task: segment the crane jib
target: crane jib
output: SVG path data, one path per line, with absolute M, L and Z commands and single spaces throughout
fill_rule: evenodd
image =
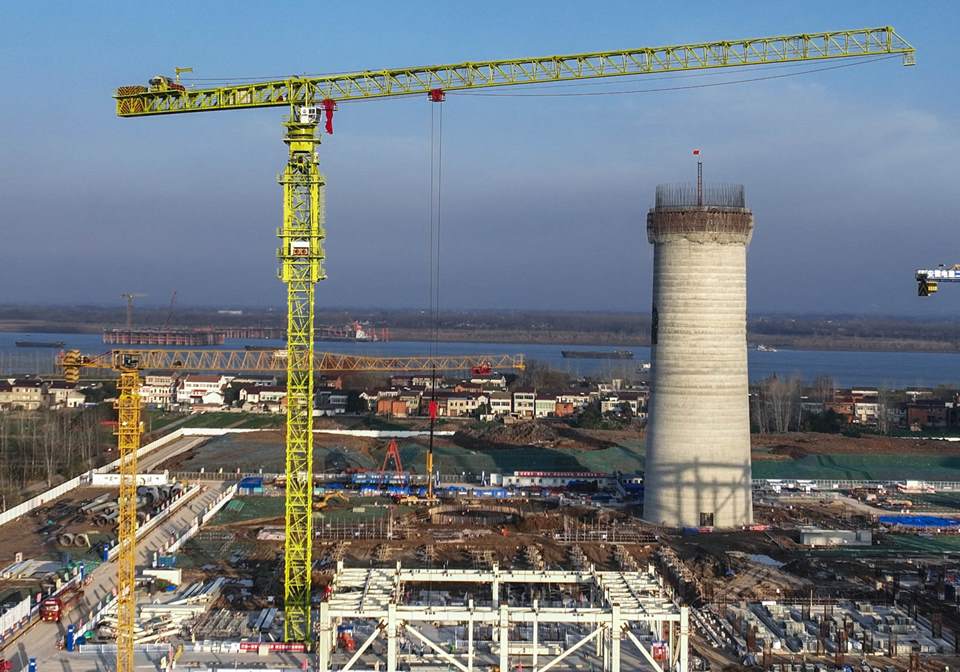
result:
M 915 49 L 890 26 L 883 27 L 686 44 L 657 47 L 516 59 L 495 60 L 279 79 L 192 90 L 161 75 L 151 79 L 148 86 L 126 86 L 118 88 L 115 95 L 117 115 L 126 117 L 282 106 L 325 105 L 324 101 L 340 101 L 428 94 L 433 90 L 450 91 L 682 71 L 901 54 L 905 65 L 915 64 Z

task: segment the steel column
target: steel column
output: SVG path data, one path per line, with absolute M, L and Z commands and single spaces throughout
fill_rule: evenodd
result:
M 398 625 L 396 613 L 396 608 L 394 604 L 388 605 L 387 626 L 387 672 L 397 672 L 398 667 L 397 642 L 397 633 Z
M 473 672 L 474 658 L 474 627 L 473 614 L 474 604 L 471 598 L 468 603 L 470 614 L 467 625 L 468 630 L 467 635 L 468 640 L 467 663 L 468 672 Z
M 687 672 L 689 663 L 689 606 L 681 606 L 680 611 L 680 633 L 679 652 L 680 672 Z
M 610 672 L 621 672 L 621 638 L 622 634 L 621 630 L 622 622 L 621 624 L 620 608 L 618 604 L 613 604 L 611 610 L 610 635 Z
M 509 614 L 507 606 L 501 606 L 499 610 L 499 622 L 498 626 L 500 651 L 499 654 L 499 670 L 509 670 Z
M 539 605 L 538 600 L 534 600 L 533 605 L 534 615 L 532 625 L 533 629 L 532 638 L 533 643 L 532 662 L 532 672 L 538 672 L 539 650 L 539 625 L 538 621 L 539 611 Z
M 333 643 L 332 630 L 333 626 L 329 611 L 329 604 L 325 602 L 320 604 L 318 621 L 317 626 L 318 632 L 317 651 L 317 672 L 329 672 L 331 653 Z

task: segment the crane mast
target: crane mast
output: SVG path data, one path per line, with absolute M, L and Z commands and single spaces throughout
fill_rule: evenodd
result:
M 323 278 L 323 181 L 316 158 L 318 116 L 323 111 L 328 132 L 332 132 L 332 115 L 338 101 L 394 97 L 429 94 L 431 100 L 442 99 L 443 92 L 670 72 L 901 54 L 905 65 L 914 65 L 914 48 L 891 27 L 882 27 L 562 55 L 377 70 L 321 76 L 304 76 L 194 89 L 163 75 L 152 78 L 147 85 L 120 86 L 115 94 L 117 116 L 134 117 L 271 107 L 288 108 L 285 141 L 289 148 L 288 162 L 279 181 L 283 189 L 283 216 L 278 254 L 281 280 L 287 284 L 288 306 L 288 402 L 286 440 L 287 496 L 285 558 L 285 636 L 288 642 L 312 640 L 310 617 L 312 431 L 312 377 L 315 283 Z M 124 663 L 118 672 L 134 672 Z
M 287 409 L 285 433 L 286 464 L 284 606 L 285 611 L 284 630 L 286 641 L 307 641 L 311 639 L 310 585 L 312 573 L 313 519 L 312 508 L 313 476 L 313 369 L 315 332 L 314 315 L 314 296 L 316 283 L 324 277 L 322 266 L 323 255 L 324 180 L 320 173 L 315 148 L 318 143 L 316 110 L 291 110 L 291 119 L 285 123 L 289 158 L 280 180 L 283 190 L 283 224 L 279 234 L 281 243 L 278 253 L 281 280 L 287 285 Z

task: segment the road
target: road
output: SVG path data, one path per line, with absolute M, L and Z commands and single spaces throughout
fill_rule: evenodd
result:
M 38 623 L 3 652 L 6 657 L 13 659 L 13 671 L 25 669 L 28 657 L 35 657 L 39 661 L 52 661 L 58 654 L 57 642 L 63 635 L 67 623 L 78 622 L 95 608 L 99 600 L 111 597 L 116 587 L 116 565 L 112 561 L 101 565 L 89 573 L 89 583 L 79 604 L 64 620 L 63 624 Z M 172 538 L 178 536 L 188 529 L 199 515 L 206 511 L 230 484 L 220 481 L 201 483 L 203 490 L 177 509 L 165 520 L 139 538 L 137 544 L 137 565 L 142 568 L 151 562 L 153 553 Z M 68 663 L 63 669 L 71 669 Z
M 141 473 L 152 471 L 161 465 L 166 461 L 177 455 L 188 451 L 193 448 L 198 446 L 210 439 L 210 437 L 202 436 L 183 436 L 153 450 L 138 460 L 138 472 Z

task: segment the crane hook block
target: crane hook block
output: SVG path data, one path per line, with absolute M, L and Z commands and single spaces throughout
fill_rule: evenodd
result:
M 335 100 L 327 98 L 327 99 L 322 100 L 322 106 L 325 117 L 325 129 L 326 133 L 332 135 L 333 133 L 333 119 L 334 111 L 337 109 Z
M 445 93 L 443 89 L 439 88 L 429 90 L 428 95 L 430 102 L 439 103 L 445 101 Z

